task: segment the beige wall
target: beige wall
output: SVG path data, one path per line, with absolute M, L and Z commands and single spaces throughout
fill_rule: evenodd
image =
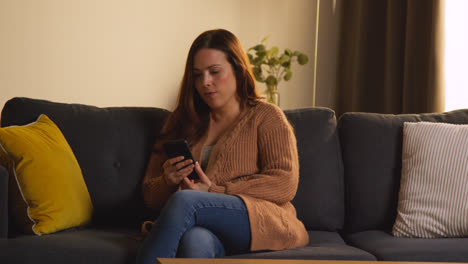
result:
M 171 109 L 174 105 L 188 50 L 193 39 L 204 30 L 216 28 L 226 28 L 238 36 L 245 48 L 255 45 L 265 36 L 270 34 L 269 43 L 277 45 L 281 50 L 288 47 L 302 51 L 309 55 L 310 61 L 306 66 L 293 66 L 293 80 L 280 86 L 282 108 L 286 109 L 311 106 L 313 82 L 316 0 L 173 0 L 169 1 L 141 0 L 0 0 L 0 108 L 10 97 L 23 96 L 70 103 L 81 103 L 102 106 L 155 106 Z

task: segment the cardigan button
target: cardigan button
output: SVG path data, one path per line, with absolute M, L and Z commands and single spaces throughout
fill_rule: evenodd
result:
M 121 167 L 121 163 L 119 162 L 115 162 L 114 165 L 115 168 L 120 168 Z

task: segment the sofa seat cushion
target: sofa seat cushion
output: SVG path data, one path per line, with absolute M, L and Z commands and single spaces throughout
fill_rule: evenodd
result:
M 0 263 L 65 263 L 69 264 L 80 263 L 123 263 L 134 263 L 138 248 L 141 242 L 134 240 L 133 236 L 138 234 L 138 230 L 92 229 L 82 229 L 78 230 L 65 231 L 43 236 L 23 235 L 13 238 L 0 240 Z
M 265 259 L 323 259 L 334 260 L 332 259 L 341 260 L 376 260 L 375 256 L 374 256 L 369 253 L 357 248 L 347 245 L 338 233 L 334 232 L 318 231 L 308 231 L 310 240 L 308 245 L 304 247 L 278 251 L 264 251 L 232 256 L 227 256 L 227 258 L 242 258 Z
M 389 261 L 428 261 L 451 262 L 465 262 L 468 258 L 468 238 L 440 238 L 434 239 L 412 238 L 404 238 L 394 237 L 389 233 L 381 231 L 365 231 L 345 236 L 346 241 L 350 245 L 362 249 L 371 253 L 376 256 L 378 260 Z

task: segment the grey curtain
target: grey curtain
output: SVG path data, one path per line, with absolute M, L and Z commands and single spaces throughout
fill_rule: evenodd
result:
M 341 17 L 340 50 L 338 64 L 336 109 L 337 115 L 347 112 L 354 111 L 400 114 L 405 113 L 442 112 L 444 108 L 444 79 L 443 67 L 444 45 L 444 0 L 344 0 Z

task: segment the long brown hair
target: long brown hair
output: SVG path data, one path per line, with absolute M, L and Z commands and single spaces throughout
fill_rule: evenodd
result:
M 250 105 L 255 105 L 260 98 L 257 91 L 254 78 L 249 61 L 237 37 L 229 31 L 222 29 L 216 29 L 203 32 L 195 39 L 190 48 L 186 63 L 185 70 L 180 89 L 176 108 L 168 117 L 164 125 L 160 135 L 161 139 L 185 138 L 192 142 L 197 140 L 202 136 L 208 125 L 210 108 L 202 99 L 195 88 L 193 72 L 194 58 L 195 54 L 201 49 L 214 49 L 222 51 L 233 68 L 236 79 L 237 87 L 237 94 L 240 100 L 241 110 Z

